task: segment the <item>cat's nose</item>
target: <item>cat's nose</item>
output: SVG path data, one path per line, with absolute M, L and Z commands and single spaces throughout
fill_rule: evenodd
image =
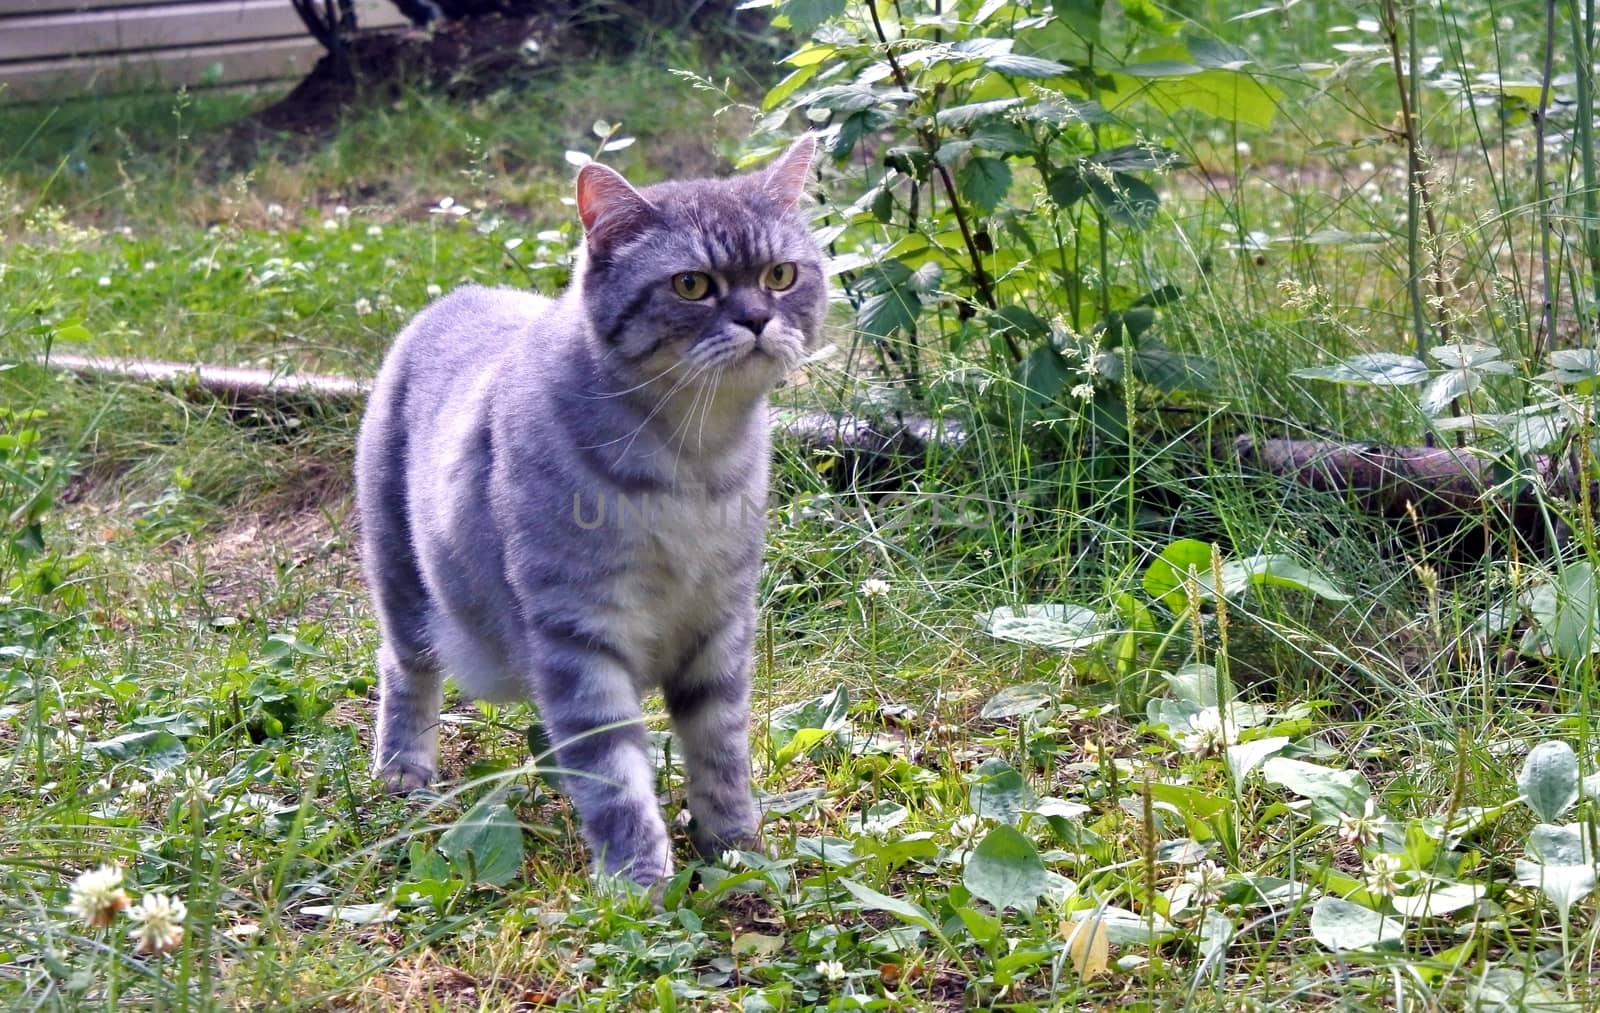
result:
M 752 308 L 747 308 L 742 312 L 735 314 L 734 319 L 735 323 L 750 330 L 754 335 L 759 336 L 772 316 L 763 310 Z

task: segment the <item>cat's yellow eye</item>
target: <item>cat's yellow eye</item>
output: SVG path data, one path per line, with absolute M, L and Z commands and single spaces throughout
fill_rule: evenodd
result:
M 687 300 L 696 301 L 703 299 L 712 292 L 712 283 L 710 277 L 702 272 L 683 272 L 672 276 L 672 286 L 677 295 Z
M 797 274 L 796 264 L 792 262 L 776 263 L 767 268 L 762 277 L 762 285 L 769 290 L 776 291 L 786 290 L 794 284 Z

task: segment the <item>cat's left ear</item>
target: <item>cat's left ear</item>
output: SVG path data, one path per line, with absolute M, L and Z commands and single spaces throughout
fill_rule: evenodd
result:
M 810 178 L 810 171 L 817 144 L 815 133 L 806 133 L 799 138 L 779 159 L 763 170 L 762 183 L 764 191 L 786 209 L 793 207 L 803 195 L 805 187 Z

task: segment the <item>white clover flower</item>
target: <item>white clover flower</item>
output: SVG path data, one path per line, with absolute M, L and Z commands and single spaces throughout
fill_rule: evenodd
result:
M 1374 801 L 1370 798 L 1365 801 L 1363 813 L 1359 816 L 1341 813 L 1338 828 L 1338 837 L 1341 842 L 1362 847 L 1371 846 L 1379 840 L 1385 817 L 1377 811 Z
M 322 228 L 326 231 L 332 231 L 336 230 L 340 227 L 340 223 L 336 220 L 331 218 L 322 220 Z
M 1190 731 L 1180 736 L 1184 750 L 1191 754 L 1200 758 L 1219 753 L 1231 744 L 1219 710 L 1215 707 L 1205 707 L 1190 718 Z
M 351 212 L 347 206 L 341 204 L 336 206 L 334 210 L 335 216 L 341 219 L 349 218 Z
M 442 287 L 436 283 L 429 283 L 426 287 L 425 292 L 429 298 L 437 298 L 442 295 L 443 291 Z
M 210 802 L 214 796 L 210 790 L 208 778 L 201 770 L 190 768 L 185 771 L 183 794 L 201 802 Z
M 356 300 L 353 306 L 354 312 L 359 316 L 364 316 L 369 315 L 374 312 L 373 302 L 365 297 L 361 297 Z
M 1508 15 L 1501 15 L 1497 20 L 1496 24 L 1498 29 L 1503 32 L 1511 31 L 1515 25 L 1514 19 Z
M 281 218 L 285 213 L 284 207 L 280 204 L 274 202 L 266 205 L 265 211 L 269 218 Z
M 116 914 L 129 906 L 129 898 L 121 886 L 125 874 L 120 866 L 104 864 L 78 876 L 71 885 L 67 912 L 76 916 L 89 928 L 98 928 L 110 925 Z
M 137 780 L 128 782 L 123 789 L 125 795 L 132 799 L 142 799 L 148 795 L 150 785 L 143 781 Z
M 950 827 L 950 835 L 959 850 L 966 851 L 976 848 L 987 833 L 983 818 L 974 814 L 965 814 L 953 821 Z
M 842 962 L 837 960 L 826 960 L 818 962 L 815 966 L 816 972 L 829 981 L 839 981 L 847 978 L 847 972 Z
M 1366 888 L 1370 893 L 1381 896 L 1393 896 L 1398 889 L 1399 877 L 1402 867 L 1401 856 L 1388 854 L 1377 854 L 1368 862 L 1365 874 Z
M 183 922 L 188 912 L 182 900 L 159 892 L 145 894 L 140 904 L 128 910 L 128 915 L 137 925 L 128 935 L 136 942 L 135 952 L 141 956 L 171 952 L 181 944 L 184 935 Z
M 359 253 L 363 252 L 365 248 L 363 244 L 358 242 L 354 242 L 350 244 L 350 249 L 352 253 Z
M 1192 889 L 1194 901 L 1203 906 L 1208 906 L 1220 900 L 1222 888 L 1225 883 L 1226 875 L 1216 862 L 1208 859 L 1188 870 L 1183 877 L 1183 882 Z
M 366 231 L 366 235 L 370 237 L 376 237 L 381 236 L 383 231 L 382 227 L 376 224 L 372 224 L 367 227 Z
M 103 288 L 112 286 L 112 278 L 108 275 L 103 275 L 98 278 L 98 286 Z
M 875 599 L 885 597 L 890 593 L 890 584 L 885 580 L 878 578 L 870 578 L 862 583 L 859 590 L 862 596 L 869 599 Z

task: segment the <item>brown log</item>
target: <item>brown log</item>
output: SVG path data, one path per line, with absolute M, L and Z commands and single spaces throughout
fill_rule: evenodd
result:
M 1458 448 L 1400 447 L 1315 440 L 1269 439 L 1242 436 L 1232 441 L 1231 453 L 1242 467 L 1265 472 L 1312 489 L 1342 496 L 1364 512 L 1429 521 L 1477 522 L 1496 514 L 1525 534 L 1542 523 L 1537 515 L 1542 495 L 1578 501 L 1582 492 L 1577 464 L 1552 455 L 1532 458 L 1526 480 L 1505 488 L 1495 460 Z M 836 488 L 893 487 L 897 476 L 919 467 L 932 445 L 956 452 L 968 437 L 958 422 L 910 415 L 881 420 L 810 410 L 773 408 L 773 434 L 812 452 L 837 454 L 841 462 L 829 474 Z M 354 406 L 367 396 L 372 381 L 340 375 L 299 373 L 52 352 L 44 362 L 49 367 L 83 376 L 167 386 L 189 394 L 216 397 L 236 408 L 301 404 Z M 1591 483 L 1589 504 L 1600 503 L 1600 483 Z
M 1509 477 L 1494 459 L 1461 448 L 1403 447 L 1307 440 L 1239 438 L 1233 440 L 1233 453 L 1241 465 L 1292 480 L 1311 489 L 1343 495 L 1366 511 L 1395 517 L 1413 512 L 1425 518 L 1446 514 L 1477 515 L 1490 503 L 1502 506 L 1537 503 L 1540 493 L 1577 500 L 1582 492 L 1577 468 L 1555 456 L 1538 456 L 1530 459 L 1530 471 L 1516 477 L 1523 479 L 1505 491 L 1498 488 Z M 1591 486 L 1591 503 L 1599 488 Z

